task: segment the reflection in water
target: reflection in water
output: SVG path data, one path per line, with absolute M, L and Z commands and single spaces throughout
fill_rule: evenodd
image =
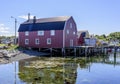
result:
M 85 84 L 97 84 L 97 81 L 103 77 L 104 77 L 104 75 L 103 73 L 104 73 L 111 70 L 112 71 L 108 73 L 114 72 L 113 71 L 113 66 L 112 68 L 107 67 L 113 65 L 111 66 L 119 65 L 120 63 L 120 61 L 115 60 L 118 59 L 119 59 L 120 56 L 118 52 L 117 54 L 110 54 L 107 56 L 99 56 L 84 58 L 78 58 L 72 59 L 69 61 L 61 61 L 65 63 L 64 64 L 63 66 L 54 67 L 54 68 L 49 66 L 49 67 L 41 69 L 32 68 L 28 68 L 24 66 L 28 66 L 32 63 L 30 62 L 37 59 L 33 59 L 23 60 L 19 62 L 19 71 L 20 71 L 19 75 L 20 79 L 24 81 L 24 82 L 31 83 L 41 83 L 45 84 L 49 83 L 58 84 L 62 84 L 66 83 L 67 84 L 67 82 L 71 84 L 80 84 L 78 83 Z M 104 84 L 108 82 L 103 83 L 105 82 L 98 81 Z M 92 77 L 91 79 L 92 75 L 94 75 L 93 80 Z M 39 60 L 41 60 L 40 57 Z M 107 76 L 109 77 L 108 74 Z M 98 84 L 100 84 L 99 82 Z M 105 68 L 106 67 L 108 68 Z
M 77 68 L 76 63 L 72 62 L 66 63 L 64 65 L 55 67 L 52 67 L 48 66 L 50 67 L 40 69 L 32 68 L 25 67 L 25 66 L 29 66 L 30 62 L 31 64 L 30 59 L 26 60 L 28 61 L 24 60 L 19 61 L 19 72 L 20 72 L 19 74 L 19 78 L 23 81 L 29 83 L 31 83 L 35 84 L 33 83 L 37 84 L 35 83 L 50 84 L 65 84 L 63 83 L 67 84 L 71 83 L 69 84 L 75 84 L 76 76 L 76 70 Z M 31 59 L 32 61 L 34 60 L 32 59 Z
M 35 68 L 42 65 L 42 66 L 45 64 L 37 64 L 33 65 L 36 67 L 29 67 L 27 66 L 31 66 L 33 62 L 39 61 L 43 61 L 44 59 L 45 63 L 48 61 L 48 60 L 56 63 L 55 60 L 60 58 L 57 58 L 57 56 L 54 60 L 50 60 L 47 58 L 32 58 L 24 60 L 17 62 L 9 63 L 11 64 L 0 65 L 0 84 L 120 84 L 120 79 L 119 81 L 120 75 L 117 73 L 120 73 L 120 53 L 109 53 L 107 56 L 103 55 L 102 56 L 100 55 L 92 57 L 85 57 L 79 58 L 81 57 L 73 58 L 64 58 L 67 60 L 60 59 L 62 60 L 56 60 L 59 62 L 64 64 L 60 65 L 59 65 L 55 67 L 49 66 L 41 68 Z
M 12 62 L 14 63 L 4 64 L 0 65 L 0 84 L 16 84 L 21 83 L 21 82 L 17 74 L 18 72 L 18 64 L 19 66 L 18 62 Z
M 91 65 L 89 62 L 90 67 L 89 69 L 85 68 L 86 69 L 81 68 L 78 64 L 77 72 L 77 75 L 76 84 L 120 84 L 120 79 L 119 81 L 120 75 L 117 73 L 120 73 L 120 53 L 116 53 L 116 54 L 109 53 L 109 55 L 107 56 L 102 56 L 95 58 L 97 57 L 92 57 L 88 60 L 91 60 Z M 114 66 L 116 67 L 113 67 Z

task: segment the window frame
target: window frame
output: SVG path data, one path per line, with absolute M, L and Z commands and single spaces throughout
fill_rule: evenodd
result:
M 37 45 L 40 44 L 40 41 L 37 37 L 35 40 L 35 44 Z
M 47 38 L 47 44 L 51 44 L 52 40 L 51 42 L 51 38 Z
M 29 39 L 25 39 L 25 45 L 28 45 L 29 43 Z
M 40 36 L 44 36 L 44 32 L 45 31 L 41 30 L 37 32 L 37 35 Z
M 55 30 L 50 30 L 50 35 L 53 36 L 55 35 Z
M 25 36 L 29 36 L 29 31 L 25 31 Z
M 74 31 L 73 34 L 74 35 L 77 33 Z
M 68 35 L 70 33 L 68 29 L 67 29 L 66 33 L 67 32 Z
M 70 28 L 74 27 L 73 26 L 71 22 L 70 24 Z
M 73 47 L 74 43 L 73 39 L 70 39 L 70 46 Z

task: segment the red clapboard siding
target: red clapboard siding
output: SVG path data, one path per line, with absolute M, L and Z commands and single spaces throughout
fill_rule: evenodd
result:
M 68 47 L 72 46 L 70 44 L 70 40 L 73 40 L 73 46 L 77 46 L 78 45 L 77 41 L 78 43 L 77 36 L 77 29 L 76 24 L 73 18 L 74 17 L 70 17 L 69 19 L 65 21 L 65 24 L 63 30 L 61 29 L 59 30 L 55 30 L 55 35 L 53 36 L 50 35 L 50 30 L 45 30 L 44 32 L 44 36 L 38 36 L 37 33 L 39 31 L 31 31 L 29 32 L 29 36 L 25 36 L 25 32 L 19 32 L 19 46 L 25 47 L 38 48 L 59 48 Z M 51 38 L 51 44 L 47 44 L 47 38 Z M 35 39 L 39 39 L 40 43 L 39 44 L 35 44 Z M 29 43 L 27 46 L 25 43 L 25 39 L 29 39 Z M 70 24 L 72 24 L 72 28 L 70 28 Z M 67 31 L 69 31 L 69 34 L 67 34 Z
M 63 30 L 56 30 L 55 33 L 55 35 L 53 36 L 50 35 L 50 31 L 44 31 L 44 36 L 39 36 L 37 35 L 37 31 L 31 32 L 29 32 L 29 36 L 25 36 L 25 33 L 23 32 L 19 32 L 19 37 L 20 41 L 19 39 L 19 45 L 25 47 L 23 46 L 27 47 L 40 48 L 52 48 L 50 47 L 55 48 L 59 48 L 63 47 Z M 40 40 L 40 44 L 35 44 L 35 39 L 39 39 Z M 47 44 L 47 38 L 51 38 L 51 44 Z M 29 45 L 25 45 L 25 39 L 29 39 Z
M 76 25 L 73 19 L 74 18 L 70 18 L 67 22 L 66 24 L 65 33 L 65 47 L 69 47 L 70 45 L 70 39 L 74 40 L 73 41 L 73 46 L 77 46 L 77 30 Z M 70 28 L 70 23 L 72 23 L 72 28 Z M 69 30 L 69 34 L 67 34 L 67 30 Z M 75 35 L 72 33 L 75 32 Z

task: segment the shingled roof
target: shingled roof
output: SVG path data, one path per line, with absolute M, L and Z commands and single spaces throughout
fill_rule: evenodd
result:
M 58 17 L 46 18 L 36 19 L 34 23 L 34 19 L 30 19 L 28 22 L 28 20 L 21 24 L 19 28 L 18 32 L 31 31 L 45 30 L 63 30 L 64 28 L 65 22 L 71 17 L 69 16 L 60 16 L 62 17 Z

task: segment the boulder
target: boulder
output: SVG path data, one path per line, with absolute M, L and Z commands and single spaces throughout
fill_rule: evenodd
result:
M 3 58 L 3 55 L 4 54 L 0 53 L 0 58 Z

